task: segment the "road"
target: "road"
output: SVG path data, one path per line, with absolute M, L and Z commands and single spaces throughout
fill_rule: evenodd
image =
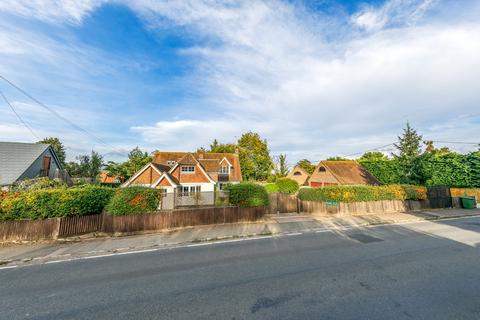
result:
M 112 256 L 0 270 L 0 319 L 6 319 L 440 319 L 480 319 L 480 217 L 469 218 L 322 232 L 198 246 Z

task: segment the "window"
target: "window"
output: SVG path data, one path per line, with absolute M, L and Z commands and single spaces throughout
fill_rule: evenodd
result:
M 195 166 L 182 166 L 181 168 L 181 172 L 184 173 L 194 173 L 195 171 Z
M 177 186 L 178 196 L 191 196 L 201 192 L 201 186 Z
M 326 171 L 325 167 L 321 167 L 317 170 L 320 172 L 326 172 Z
M 167 165 L 172 166 L 174 166 L 176 163 L 176 161 L 170 160 L 168 160 L 167 163 Z
M 229 174 L 229 166 L 221 166 L 220 169 L 220 173 L 223 174 Z
M 301 175 L 301 172 L 297 171 L 293 173 L 295 174 L 293 175 L 297 176 Z

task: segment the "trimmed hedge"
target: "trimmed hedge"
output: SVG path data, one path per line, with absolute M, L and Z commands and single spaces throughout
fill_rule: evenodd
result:
M 158 209 L 161 197 L 161 190 L 146 187 L 134 186 L 133 187 L 121 188 L 115 190 L 112 198 L 105 209 L 108 214 L 115 215 L 142 214 L 155 211 Z
M 388 186 L 332 186 L 321 188 L 302 188 L 299 192 L 299 198 L 304 201 L 330 201 L 343 202 L 347 203 L 352 202 L 378 201 L 383 200 L 425 200 L 427 196 L 426 188 L 417 186 L 401 185 L 392 185 Z
M 276 184 L 278 188 L 278 192 L 287 193 L 291 194 L 295 193 L 299 190 L 299 186 L 297 182 L 294 180 L 287 178 L 279 178 L 276 182 Z
M 76 215 L 88 215 L 101 213 L 109 201 L 113 194 L 114 190 L 95 186 L 90 186 L 81 188 L 66 188 L 15 192 L 5 192 L 0 195 L 0 221 L 22 219 L 43 219 L 57 217 L 62 217 Z
M 248 207 L 267 206 L 269 202 L 268 194 L 264 186 L 249 182 L 244 182 L 237 184 L 232 184 L 227 186 L 227 190 L 229 193 L 230 204 L 234 206 L 244 207 Z

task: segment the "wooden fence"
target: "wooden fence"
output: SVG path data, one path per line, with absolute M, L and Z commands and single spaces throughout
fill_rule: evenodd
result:
M 398 200 L 391 200 L 349 203 L 344 203 L 308 201 L 302 201 L 295 195 L 279 193 L 271 193 L 269 196 L 270 203 L 268 209 L 268 214 L 287 213 L 303 213 L 326 214 L 357 214 L 380 213 L 387 213 L 413 211 L 431 208 L 429 200 L 421 201 L 408 200 L 404 201 Z
M 208 208 L 174 210 L 157 212 L 146 214 L 115 216 L 104 214 L 84 216 L 77 216 L 39 220 L 24 220 L 0 222 L 0 242 L 36 241 L 41 240 L 50 240 L 80 235 L 95 232 L 101 232 L 111 234 L 116 234 L 169 229 L 200 225 L 219 224 L 254 221 L 261 219 L 267 211 L 265 207 L 242 208 L 236 207 L 214 207 Z

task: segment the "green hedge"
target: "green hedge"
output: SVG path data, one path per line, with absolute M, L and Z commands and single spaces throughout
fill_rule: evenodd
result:
M 20 219 L 40 219 L 78 215 L 88 215 L 101 213 L 113 194 L 114 190 L 95 186 L 89 186 L 80 188 L 66 188 L 2 193 L 0 197 L 0 221 Z
M 287 193 L 291 194 L 295 193 L 299 190 L 299 186 L 297 182 L 294 180 L 287 178 L 280 178 L 276 181 L 275 185 L 276 184 L 278 188 L 278 192 Z
M 402 185 L 392 185 L 388 186 L 333 186 L 321 188 L 302 188 L 299 192 L 299 198 L 304 201 L 326 201 L 347 202 L 345 203 L 354 202 L 374 201 L 387 200 L 422 200 L 426 199 L 426 189 L 423 187 Z
M 265 188 L 268 194 L 269 193 L 274 193 L 279 192 L 279 189 L 276 183 L 267 183 L 265 186 Z
M 269 202 L 268 194 L 264 186 L 248 182 L 238 184 L 232 184 L 227 186 L 227 190 L 229 193 L 230 204 L 236 206 L 243 207 L 247 207 L 268 206 Z
M 120 188 L 115 190 L 112 198 L 105 209 L 108 214 L 115 215 L 140 214 L 155 211 L 158 209 L 161 197 L 161 190 L 146 187 L 132 186 L 134 187 Z

